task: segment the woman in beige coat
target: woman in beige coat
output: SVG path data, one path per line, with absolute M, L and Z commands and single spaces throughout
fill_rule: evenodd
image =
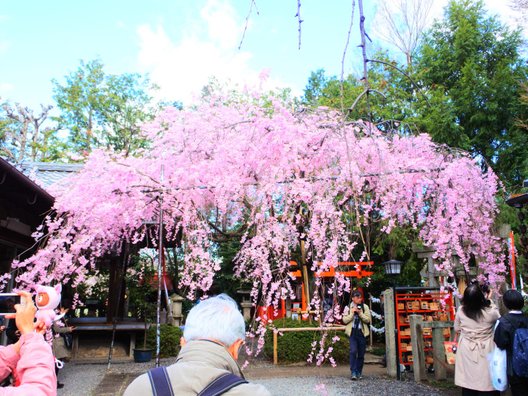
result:
M 455 332 L 459 333 L 455 370 L 455 385 L 462 387 L 462 396 L 500 395 L 500 392 L 494 390 L 489 373 L 487 356 L 495 346 L 493 340 L 494 326 L 500 315 L 497 308 L 486 298 L 478 285 L 473 284 L 467 287 L 463 296 L 462 306 L 458 309 L 455 320 Z

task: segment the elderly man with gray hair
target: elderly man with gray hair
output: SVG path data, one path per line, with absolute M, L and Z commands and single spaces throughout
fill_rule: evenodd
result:
M 267 396 L 271 394 L 261 385 L 248 383 L 244 378 L 240 368 L 236 361 L 245 338 L 245 323 L 235 301 L 225 294 L 222 294 L 202 301 L 190 310 L 186 321 L 184 332 L 181 342 L 182 348 L 178 356 L 176 363 L 170 366 L 153 369 L 135 379 L 125 391 L 124 396 L 138 396 L 153 395 L 160 396 L 179 395 L 183 396 L 198 395 L 205 396 L 216 395 L 237 396 L 244 395 Z

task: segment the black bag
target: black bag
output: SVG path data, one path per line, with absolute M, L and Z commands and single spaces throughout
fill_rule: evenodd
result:
M 225 373 L 215 379 L 202 390 L 197 396 L 217 396 L 221 395 L 234 387 L 247 382 L 246 380 L 231 373 Z M 162 366 L 147 371 L 153 391 L 153 394 L 160 396 L 175 396 L 172 387 L 166 368 Z
M 71 349 L 72 348 L 73 340 L 73 336 L 71 332 L 67 332 L 69 333 L 61 333 L 62 338 L 63 336 L 64 342 L 64 343 L 67 349 Z

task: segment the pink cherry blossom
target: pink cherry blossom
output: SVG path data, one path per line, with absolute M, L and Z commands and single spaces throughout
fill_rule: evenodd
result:
M 279 309 L 281 300 L 294 296 L 293 280 L 288 274 L 290 261 L 302 238 L 305 242 L 308 262 L 312 272 L 326 271 L 341 261 L 358 261 L 370 258 L 367 231 L 374 222 L 381 224 L 385 233 L 396 227 L 414 227 L 424 245 L 435 246 L 438 269 L 452 273 L 457 260 L 467 267 L 472 256 L 491 282 L 501 281 L 505 271 L 502 241 L 495 235 L 497 179 L 491 169 L 484 173 L 477 162 L 466 154 L 434 143 L 427 134 L 401 136 L 382 132 L 366 122 L 345 122 L 340 114 L 323 108 L 313 111 L 292 112 L 292 106 L 270 95 L 249 94 L 209 95 L 200 104 L 185 110 L 168 108 L 142 130 L 151 145 L 135 157 L 99 150 L 90 155 L 82 171 L 54 191 L 56 198 L 54 210 L 36 236 L 43 245 L 31 258 L 12 264 L 17 270 L 16 283 L 23 286 L 69 281 L 74 287 L 84 282 L 89 271 L 94 269 L 96 261 L 105 255 L 119 253 L 124 243 L 141 243 L 147 239 L 156 245 L 158 231 L 150 223 L 158 218 L 160 195 L 162 199 L 167 239 L 176 240 L 180 235 L 184 259 L 179 285 L 192 299 L 198 291 L 206 293 L 220 267 L 212 234 L 242 230 L 242 246 L 236 258 L 236 274 L 252 283 L 252 303 Z M 333 291 L 339 295 L 351 289 L 349 279 L 337 276 Z M 318 311 L 322 297 L 317 282 L 310 309 Z M 256 338 L 261 349 L 266 323 L 257 321 Z M 322 321 L 331 322 L 340 318 L 340 310 L 331 310 Z M 323 343 L 314 357 L 319 361 L 329 359 Z

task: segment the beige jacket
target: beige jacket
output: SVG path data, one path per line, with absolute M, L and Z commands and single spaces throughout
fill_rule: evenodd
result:
M 363 304 L 363 309 L 359 316 L 361 322 L 363 335 L 366 337 L 370 334 L 371 314 L 369 308 L 366 304 Z M 349 307 L 349 313 L 343 316 L 342 320 L 345 325 L 346 323 L 345 333 L 349 336 L 351 335 L 353 323 L 354 315 L 353 311 L 352 313 L 353 304 L 352 302 Z
M 455 384 L 461 387 L 479 391 L 494 391 L 489 372 L 487 356 L 495 347 L 493 339 L 495 321 L 499 318 L 499 310 L 494 306 L 486 308 L 483 312 L 483 316 L 478 322 L 473 320 L 466 316 L 461 307 L 458 310 L 455 319 L 455 331 L 460 333 L 458 337 L 458 347 L 456 355 L 455 372 Z
M 195 340 L 186 344 L 179 353 L 177 363 L 167 367 L 169 376 L 175 395 L 182 396 L 194 396 L 201 392 L 214 379 L 227 372 L 235 374 L 243 378 L 243 375 L 237 363 L 223 346 L 210 341 L 202 340 Z M 153 395 L 151 385 L 147 374 L 143 374 L 134 380 L 125 391 L 124 396 L 146 396 Z M 240 396 L 244 395 L 261 396 L 268 396 L 272 395 L 261 385 L 248 383 L 239 385 L 223 394 L 227 396 Z
M 71 357 L 71 351 L 66 346 L 62 333 L 71 333 L 70 327 L 68 326 L 61 327 L 54 323 L 52 329 L 53 327 L 53 336 L 52 345 L 53 355 L 59 360 Z

